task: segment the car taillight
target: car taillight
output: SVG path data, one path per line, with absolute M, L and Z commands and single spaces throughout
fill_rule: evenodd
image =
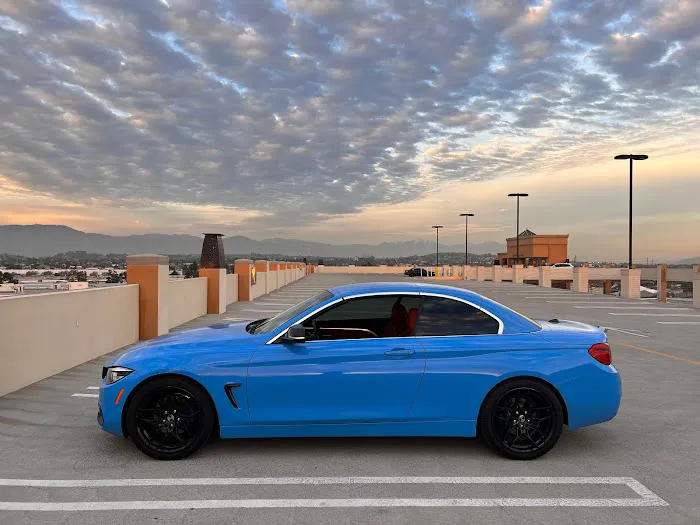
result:
M 597 343 L 592 346 L 588 351 L 591 356 L 599 362 L 604 365 L 611 365 L 612 359 L 611 350 L 609 344 L 605 343 Z

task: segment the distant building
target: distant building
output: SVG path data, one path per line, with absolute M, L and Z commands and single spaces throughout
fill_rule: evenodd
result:
M 19 284 L 4 283 L 0 285 L 0 294 L 10 294 L 10 293 L 14 294 L 23 293 L 23 285 Z
M 533 266 L 550 265 L 558 263 L 568 262 L 568 235 L 538 235 L 528 229 L 519 234 L 519 253 L 517 259 L 517 264 L 522 264 L 525 266 Z M 498 257 L 499 261 L 502 266 L 511 266 L 516 263 L 516 237 L 506 238 L 507 244 L 507 252 L 499 252 Z
M 22 292 L 35 291 L 43 290 L 44 291 L 65 291 L 83 289 L 89 288 L 89 282 L 70 282 L 65 280 L 51 279 L 42 279 L 40 280 L 25 280 L 19 281 L 19 285 L 22 286 Z

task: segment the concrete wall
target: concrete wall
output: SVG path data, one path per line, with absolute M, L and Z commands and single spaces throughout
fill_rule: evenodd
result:
M 0 300 L 0 396 L 138 341 L 139 335 L 139 292 L 137 284 L 94 289 L 48 293 L 7 298 Z
M 621 268 L 589 268 L 589 280 L 620 280 L 622 275 Z M 656 270 L 654 267 L 654 280 L 656 277 Z
M 168 327 L 173 328 L 207 313 L 207 278 L 194 278 L 192 279 L 174 280 L 168 282 L 167 296 L 167 307 Z
M 538 280 L 539 276 L 539 272 L 538 267 L 530 266 L 526 268 L 520 268 L 519 270 L 520 274 L 520 278 L 524 280 Z
M 366 274 L 403 274 L 405 270 L 410 269 L 412 266 L 375 266 L 369 267 L 361 266 L 326 266 L 320 265 L 315 268 L 315 272 L 320 273 L 333 273 Z M 432 267 L 430 269 L 435 270 Z
M 692 282 L 694 278 L 694 272 L 692 268 L 668 268 L 667 271 L 667 281 L 679 281 Z M 656 272 L 656 268 L 653 268 L 653 271 Z M 653 280 L 657 280 L 655 276 Z
M 168 259 L 151 253 L 138 256 L 130 256 L 131 262 L 128 273 L 131 279 L 141 277 L 141 282 L 120 286 L 30 295 L 14 295 L 0 299 L 0 396 L 8 393 L 138 341 L 159 335 L 174 327 L 208 313 L 212 295 L 212 278 L 202 278 L 168 281 Z M 303 277 L 305 272 L 297 267 L 277 272 L 259 272 L 251 294 L 245 299 L 256 298 Z M 223 298 L 226 305 L 239 300 L 239 285 L 242 275 L 223 273 L 216 281 L 218 298 Z M 145 337 L 141 335 L 145 319 L 159 329 Z
M 278 276 L 279 272 L 276 270 L 272 271 L 269 271 L 267 276 L 268 284 L 268 290 L 271 291 L 275 290 L 280 287 L 278 283 Z
M 552 268 L 551 275 L 551 280 L 573 280 L 573 268 Z
M 228 274 L 226 277 L 226 285 L 227 293 L 226 304 L 230 304 L 238 301 L 238 274 Z
M 263 295 L 265 295 L 266 291 L 266 286 L 267 272 L 258 272 L 256 278 L 256 283 L 252 287 L 252 298 L 254 299 Z

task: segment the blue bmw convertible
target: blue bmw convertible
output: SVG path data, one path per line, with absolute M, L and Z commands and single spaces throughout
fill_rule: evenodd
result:
M 341 436 L 474 436 L 479 433 L 499 453 L 512 459 L 532 459 L 547 453 L 559 439 L 564 424 L 576 428 L 608 421 L 616 415 L 621 397 L 621 381 L 603 330 L 570 320 L 534 321 L 494 301 L 467 290 L 445 286 L 408 282 L 347 285 L 329 289 L 271 318 L 222 324 L 170 334 L 135 346 L 104 365 L 99 396 L 98 422 L 105 431 L 132 439 L 140 450 L 157 459 L 181 459 L 193 453 L 215 433 L 223 438 Z

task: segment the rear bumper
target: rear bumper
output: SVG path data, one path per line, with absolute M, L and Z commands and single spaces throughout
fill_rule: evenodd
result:
M 578 428 L 608 421 L 615 417 L 619 409 L 622 393 L 621 377 L 615 366 L 607 366 L 596 363 L 594 371 L 558 385 L 559 390 L 566 404 L 568 415 L 568 427 L 573 428 Z

